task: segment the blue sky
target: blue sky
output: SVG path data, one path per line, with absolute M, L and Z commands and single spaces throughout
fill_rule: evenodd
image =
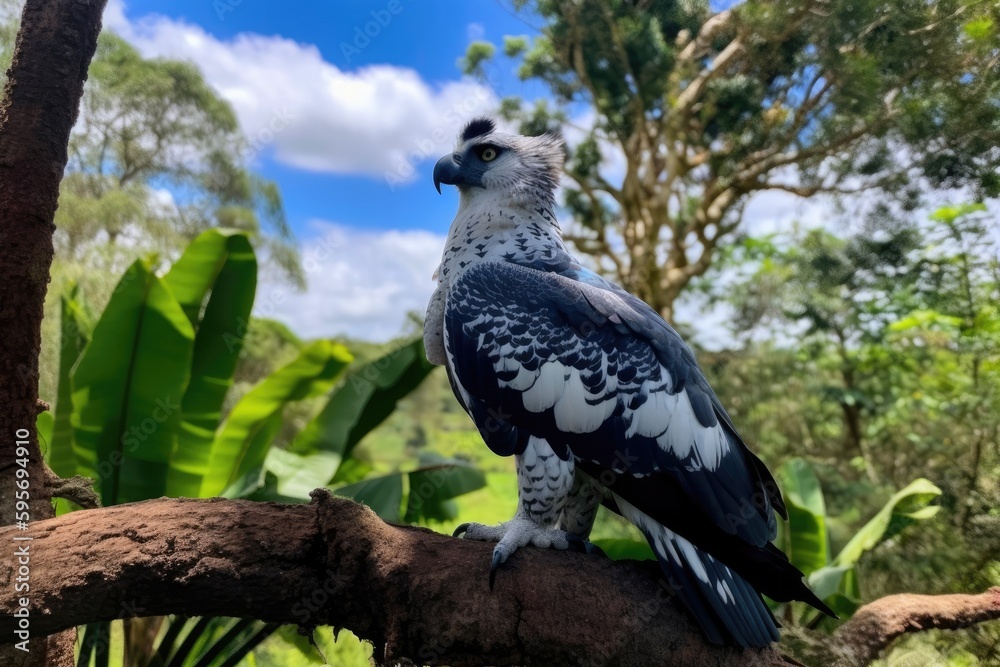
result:
M 274 3 L 248 0 L 175 0 L 169 3 L 152 0 L 128 0 L 123 14 L 134 25 L 158 15 L 174 22 L 197 26 L 224 43 L 246 34 L 278 36 L 316 47 L 325 62 L 345 72 L 359 72 L 368 67 L 388 64 L 415 70 L 430 86 L 461 79 L 456 63 L 472 39 L 486 39 L 499 44 L 505 34 L 537 34 L 530 16 L 516 16 L 508 6 L 496 0 L 471 0 L 459 2 L 431 2 L 415 0 L 376 1 L 354 0 Z M 416 179 L 390 187 L 384 175 L 321 172 L 297 168 L 273 159 L 273 153 L 265 148 L 255 161 L 258 171 L 281 185 L 290 222 L 301 240 L 307 240 L 319 233 L 309 222 L 322 218 L 365 229 L 424 229 L 445 233 L 455 207 L 455 193 L 436 194 L 428 179 L 434 160 L 430 158 L 415 163 Z M 538 84 L 520 82 L 510 60 L 490 69 L 489 87 L 499 96 L 516 94 L 530 99 L 544 93 Z
M 483 82 L 462 76 L 456 64 L 472 40 L 485 39 L 500 43 L 505 34 L 536 35 L 533 18 L 512 14 L 510 3 L 497 0 L 361 0 L 269 2 L 258 0 L 110 0 L 104 23 L 136 46 L 145 56 L 189 60 L 199 65 L 208 83 L 230 102 L 253 149 L 247 156 L 256 171 L 280 184 L 290 224 L 299 242 L 307 274 L 307 289 L 301 293 L 265 274 L 254 306 L 257 315 L 278 318 L 304 337 L 346 335 L 384 341 L 400 332 L 409 311 L 422 312 L 435 284 L 432 280 L 458 200 L 453 188 L 437 195 L 429 177 L 436 158 L 450 151 L 459 130 L 470 118 L 494 111 L 501 96 L 516 95 L 531 101 L 545 94 L 540 84 L 519 81 L 512 61 L 500 58 Z
M 307 288 L 300 293 L 267 273 L 259 283 L 255 314 L 280 319 L 305 338 L 345 335 L 383 341 L 400 333 L 410 311 L 422 312 L 435 285 L 432 280 L 457 203 L 457 193 L 451 187 L 438 196 L 429 175 L 437 158 L 450 151 L 461 127 L 473 117 L 494 112 L 501 97 L 513 94 L 530 101 L 546 96 L 542 85 L 517 79 L 514 62 L 501 57 L 489 68 L 486 82 L 462 77 L 455 63 L 474 39 L 500 42 L 505 34 L 537 34 L 538 18 L 512 15 L 509 0 L 361 0 L 266 2 L 262 0 L 109 0 L 104 22 L 148 56 L 195 61 L 208 81 L 233 107 L 252 148 L 247 157 L 255 169 L 280 185 L 291 225 L 296 232 L 306 272 Z M 745 225 L 758 233 L 789 226 L 793 220 L 816 225 L 830 219 L 827 205 L 777 192 L 756 196 L 744 212 Z M 689 318 L 698 324 L 699 333 L 724 331 L 725 313 L 710 316 L 692 303 Z M 625 158 L 611 148 L 605 156 L 605 178 L 620 179 Z M 587 124 L 586 109 L 573 109 L 577 125 Z M 701 344 L 713 343 L 699 334 Z

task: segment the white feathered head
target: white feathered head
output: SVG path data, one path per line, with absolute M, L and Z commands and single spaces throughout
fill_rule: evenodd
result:
M 565 157 L 562 138 L 551 134 L 532 137 L 497 132 L 495 121 L 486 117 L 475 119 L 468 123 L 460 135 L 456 151 L 439 159 L 433 173 L 435 187 L 440 191 L 440 184 L 456 185 L 464 196 L 473 196 L 482 191 L 516 200 L 534 200 L 552 205 Z

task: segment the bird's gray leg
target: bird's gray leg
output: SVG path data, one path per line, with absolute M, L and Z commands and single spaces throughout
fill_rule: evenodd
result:
M 497 567 L 508 559 L 518 548 L 530 544 L 536 547 L 566 549 L 572 546 L 582 551 L 586 551 L 586 543 L 578 535 L 556 527 L 574 484 L 574 462 L 572 458 L 566 461 L 560 460 L 545 440 L 532 437 L 524 453 L 515 457 L 519 490 L 519 506 L 514 518 L 497 526 L 469 523 L 459 526 L 455 532 L 456 536 L 463 534 L 466 539 L 498 542 L 494 550 L 489 584 L 492 589 Z
M 601 492 L 589 475 L 580 471 L 576 471 L 573 484 L 558 520 L 556 527 L 578 536 L 584 540 L 588 538 L 593 526 L 601 500 Z

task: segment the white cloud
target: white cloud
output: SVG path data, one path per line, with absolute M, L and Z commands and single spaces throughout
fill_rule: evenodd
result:
M 743 214 L 740 230 L 755 236 L 760 236 L 778 232 L 790 232 L 796 224 L 805 229 L 825 227 L 832 231 L 843 226 L 843 220 L 832 198 L 824 196 L 817 196 L 807 199 L 781 190 L 766 190 L 753 195 L 748 202 Z
M 154 212 L 161 214 L 166 217 L 175 214 L 178 208 L 174 193 L 167 189 L 163 188 L 152 189 L 150 196 L 150 203 Z
M 262 149 L 272 150 L 276 160 L 300 169 L 338 173 L 361 173 L 386 178 L 395 183 L 413 178 L 413 165 L 449 150 L 460 127 L 473 116 L 496 110 L 497 98 L 493 91 L 469 79 L 449 81 L 434 85 L 424 81 L 416 70 L 389 65 L 377 65 L 347 72 L 324 60 L 317 47 L 278 36 L 244 34 L 222 41 L 195 25 L 153 14 L 131 22 L 125 14 L 123 0 L 110 0 L 104 22 L 132 43 L 147 57 L 160 56 L 196 62 L 209 83 L 232 104 L 251 143 Z M 391 39 L 391 23 L 375 39 Z
M 440 260 L 445 241 L 444 236 L 421 230 L 366 231 L 317 220 L 312 225 L 318 236 L 302 244 L 301 250 L 308 288 L 301 294 L 282 284 L 261 284 L 254 309 L 255 315 L 275 318 L 284 322 L 299 335 L 306 338 L 327 337 L 341 334 L 368 340 L 386 340 L 400 333 L 409 311 L 423 312 L 435 286 L 432 276 Z
M 838 211 L 833 198 L 821 196 L 806 199 L 781 190 L 767 190 L 753 195 L 745 208 L 739 230 L 752 236 L 762 236 L 774 233 L 788 234 L 796 227 L 803 229 L 825 228 L 833 233 L 845 227 L 844 216 Z M 733 330 L 731 321 L 734 314 L 731 307 L 724 303 L 709 304 L 705 298 L 689 290 L 676 304 L 676 319 L 691 329 L 693 342 L 705 349 L 712 350 L 732 349 L 741 345 L 740 333 Z M 716 285 L 736 285 L 744 279 L 742 272 L 729 269 L 716 274 L 715 279 Z
M 471 42 L 482 40 L 485 34 L 485 30 L 483 25 L 479 23 L 471 23 L 466 26 L 467 39 Z

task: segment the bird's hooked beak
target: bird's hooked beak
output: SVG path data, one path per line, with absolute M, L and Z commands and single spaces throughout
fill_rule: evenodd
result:
M 439 193 L 441 193 L 440 184 L 453 185 L 458 185 L 465 184 L 466 181 L 462 172 L 461 155 L 457 153 L 452 153 L 441 158 L 436 164 L 433 171 L 433 179 L 435 187 Z

